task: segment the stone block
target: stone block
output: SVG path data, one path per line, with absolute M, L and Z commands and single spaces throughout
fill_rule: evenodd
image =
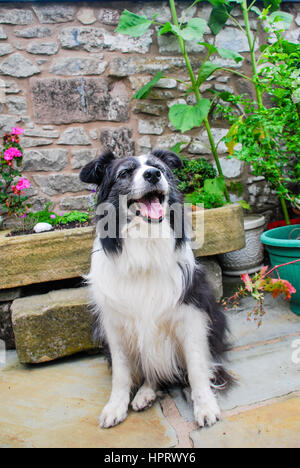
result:
M 99 55 L 92 58 L 83 56 L 73 57 L 66 57 L 56 58 L 53 62 L 51 68 L 51 73 L 54 73 L 56 75 L 70 75 L 74 76 L 83 75 L 98 75 L 102 74 L 105 70 L 108 64 L 107 62 L 103 60 L 103 55 Z
M 14 53 L 16 54 L 11 55 L 0 63 L 0 73 L 18 78 L 26 78 L 34 75 L 40 73 L 39 68 L 33 63 L 19 53 Z
M 89 272 L 90 264 L 90 258 L 93 242 L 93 227 L 87 227 L 46 233 L 12 237 L 8 238 L 5 231 L 0 231 L 0 255 L 1 271 L 0 290 L 4 289 L 20 287 L 26 285 L 79 277 Z
M 3 8 L 0 8 L 0 24 L 24 25 L 25 25 L 33 23 L 33 15 L 31 11 L 27 9 L 23 8 L 19 9 L 13 9 L 5 7 L 1 7 Z
M 95 149 L 92 150 L 88 149 L 82 149 L 80 150 L 73 150 L 72 152 L 72 156 L 71 163 L 72 169 L 80 169 L 90 162 L 91 160 L 95 159 L 97 154 L 97 150 Z
M 77 145 L 81 146 L 82 145 L 84 146 L 92 144 L 88 136 L 83 127 L 69 127 L 68 129 L 63 132 L 60 139 L 57 144 L 62 145 Z
M 97 20 L 94 14 L 94 12 L 92 8 L 81 8 L 77 14 L 77 18 L 81 23 L 86 25 L 93 24 Z
M 8 112 L 11 114 L 23 115 L 27 113 L 27 101 L 25 97 L 14 96 L 10 96 L 6 98 L 6 104 Z
M 32 27 L 24 29 L 19 30 L 15 30 L 14 33 L 17 37 L 28 38 L 41 38 L 48 37 L 52 35 L 52 29 L 48 27 L 40 26 L 34 26 L 36 27 Z
M 6 43 L 4 44 L 0 44 L 0 56 L 4 56 L 9 54 L 13 52 L 13 48 L 10 44 L 6 44 Z
M 58 194 L 69 192 L 75 193 L 78 192 L 85 191 L 91 187 L 79 180 L 78 174 L 68 174 L 52 174 L 48 176 L 37 175 L 33 176 L 34 180 L 36 183 L 46 195 L 51 196 Z
M 37 5 L 39 6 L 34 5 L 33 8 L 41 24 L 48 24 L 63 23 L 68 22 L 73 20 L 75 12 L 75 8 L 74 7 L 61 4 L 50 4 L 46 5 Z
M 21 363 L 39 363 L 46 362 L 82 351 L 86 351 L 96 348 L 91 339 L 93 322 L 93 318 L 88 307 L 88 301 L 87 288 L 79 288 L 77 289 L 68 289 L 55 291 L 42 295 L 31 296 L 15 300 L 12 304 L 12 320 L 16 343 L 16 347 L 19 359 Z
M 4 341 L 6 350 L 13 349 L 15 349 L 15 342 L 13 330 L 12 325 L 10 307 L 11 303 L 7 303 L 0 303 L 0 340 Z
M 112 33 L 104 28 L 86 27 L 77 27 L 73 26 L 62 29 L 59 37 L 62 47 L 68 49 L 82 49 L 91 52 L 95 52 L 103 50 L 118 51 L 125 53 L 137 53 L 146 54 L 149 50 L 152 40 L 153 31 L 151 30 L 147 31 L 144 35 L 138 38 L 119 34 Z
M 117 83 L 111 88 L 109 85 L 109 81 L 103 78 L 44 78 L 42 79 L 33 79 L 31 83 L 31 94 L 33 105 L 35 120 L 40 123 L 53 123 L 57 124 L 103 120 L 123 122 L 129 119 L 129 97 L 125 85 L 121 83 Z
M 60 209 L 64 211 L 71 211 L 76 210 L 81 211 L 85 211 L 90 208 L 94 206 L 94 194 L 92 195 L 83 195 L 72 197 L 67 197 L 62 199 L 60 203 Z
M 99 16 L 98 17 L 100 22 L 107 25 L 117 26 L 118 25 L 121 14 L 118 10 L 114 9 L 105 8 L 101 8 L 99 12 Z
M 103 150 L 109 149 L 118 157 L 120 158 L 135 154 L 135 145 L 132 139 L 132 129 L 127 127 L 122 127 L 116 129 L 102 128 L 100 132 L 100 141 Z
M 149 120 L 139 119 L 138 122 L 138 130 L 140 134 L 145 134 L 162 135 L 167 124 L 167 120 L 165 119 L 155 119 Z
M 59 171 L 66 167 L 68 163 L 67 152 L 68 151 L 61 149 L 54 148 L 52 149 L 24 150 L 23 166 L 23 170 L 28 171 Z M 52 142 L 50 139 L 50 145 Z
M 44 43 L 36 42 L 34 43 L 30 43 L 27 48 L 27 52 L 31 54 L 40 55 L 55 55 L 58 51 L 59 48 L 57 43 L 56 42 L 52 42 Z
M 7 35 L 5 31 L 4 32 L 4 28 L 0 26 L 0 39 L 3 40 L 7 39 Z

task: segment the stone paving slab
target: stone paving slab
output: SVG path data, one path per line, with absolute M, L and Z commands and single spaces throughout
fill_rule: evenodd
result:
M 278 342 L 270 343 L 252 348 L 238 351 L 233 351 L 229 353 L 229 359 L 228 368 L 238 381 L 236 386 L 225 396 L 220 396 L 219 401 L 222 410 L 230 410 L 237 407 L 253 404 L 300 390 L 300 364 L 293 363 L 292 356 L 294 350 L 292 344 L 295 338 L 291 337 Z M 190 401 L 186 401 L 181 391 L 177 388 L 171 391 L 171 395 L 178 409 L 185 420 L 190 422 L 194 421 L 192 405 Z
M 193 431 L 190 436 L 193 441 L 195 448 L 300 448 L 300 396 L 292 396 L 283 401 L 277 402 L 232 416 L 228 417 L 223 421 L 213 427 L 202 430 Z
M 0 369 L 0 447 L 25 448 L 31 447 L 44 448 L 96 448 L 101 447 L 116 448 L 120 447 L 139 448 L 163 448 L 174 447 L 177 443 L 176 434 L 163 415 L 159 403 L 145 412 L 137 413 L 130 411 L 128 418 L 119 426 L 109 429 L 101 429 L 98 425 L 98 417 L 110 394 L 111 384 L 111 376 L 103 357 L 95 356 L 84 357 L 80 356 L 37 366 L 24 366 L 19 363 L 15 352 L 7 352 L 8 359 L 6 367 Z
M 300 333 L 300 317 L 293 313 L 290 308 L 289 302 L 281 298 L 273 299 L 271 295 L 266 295 L 265 304 L 265 309 L 266 313 L 262 320 L 262 324 L 259 328 L 254 320 L 247 321 L 247 312 L 253 310 L 255 306 L 255 301 L 251 298 L 244 298 L 236 312 L 230 309 L 227 313 L 230 331 L 232 335 L 231 340 L 233 347 L 238 347 L 274 339 L 283 336 Z

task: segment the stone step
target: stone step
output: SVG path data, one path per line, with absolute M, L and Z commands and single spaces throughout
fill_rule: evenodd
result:
M 96 348 L 91 339 L 93 319 L 87 306 L 88 302 L 87 288 L 82 288 L 66 289 L 51 292 L 47 294 L 33 296 L 17 299 L 12 304 L 12 320 L 18 356 L 21 363 L 38 363 L 50 361 L 82 351 L 87 351 Z

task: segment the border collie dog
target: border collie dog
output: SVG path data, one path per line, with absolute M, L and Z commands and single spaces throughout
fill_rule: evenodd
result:
M 147 155 L 117 159 L 110 150 L 85 166 L 80 173 L 81 181 L 98 186 L 98 202 L 96 214 L 97 226 L 90 273 L 87 277 L 95 319 L 95 334 L 106 346 L 112 366 L 112 390 L 110 398 L 100 416 L 100 426 L 106 428 L 117 425 L 126 418 L 130 401 L 133 410 L 139 411 L 150 407 L 155 400 L 160 389 L 176 383 L 182 383 L 191 389 L 195 419 L 199 426 L 212 425 L 221 417 L 215 392 L 229 387 L 233 379 L 222 366 L 222 356 L 227 349 L 226 336 L 227 329 L 225 316 L 216 303 L 202 266 L 195 261 L 184 222 L 175 219 L 184 213 L 183 199 L 176 187 L 176 178 L 171 170 L 182 166 L 181 158 L 169 151 L 156 150 Z

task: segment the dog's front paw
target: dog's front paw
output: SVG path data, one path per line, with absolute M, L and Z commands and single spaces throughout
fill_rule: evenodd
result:
M 104 408 L 99 418 L 99 423 L 102 428 L 107 428 L 115 426 L 122 422 L 127 416 L 128 412 L 128 407 L 123 405 L 117 405 L 112 403 L 108 403 Z
M 141 411 L 150 407 L 151 407 L 156 398 L 156 393 L 153 389 L 149 387 L 145 388 L 146 387 L 141 387 L 137 393 L 131 404 L 133 410 L 136 411 Z
M 221 419 L 221 412 L 218 404 L 214 395 L 212 394 L 210 395 L 204 395 L 194 400 L 194 411 L 195 419 L 199 427 L 210 426 L 214 425 L 218 421 Z

